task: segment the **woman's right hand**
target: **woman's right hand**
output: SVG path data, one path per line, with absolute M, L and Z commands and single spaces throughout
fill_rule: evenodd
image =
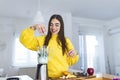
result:
M 46 29 L 44 25 L 42 24 L 36 24 L 32 26 L 31 26 L 33 30 L 39 30 L 37 31 L 41 34 L 45 34 L 46 33 Z

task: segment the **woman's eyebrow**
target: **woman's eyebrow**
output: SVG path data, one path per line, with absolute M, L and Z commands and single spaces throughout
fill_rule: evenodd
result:
M 50 23 L 51 25 L 56 24 L 61 24 L 59 23 Z
M 54 24 L 58 24 L 60 23 L 56 23 Z

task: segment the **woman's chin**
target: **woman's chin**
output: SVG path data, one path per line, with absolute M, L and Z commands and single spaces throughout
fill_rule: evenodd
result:
M 53 35 L 58 34 L 57 32 L 52 32 Z
M 58 33 L 52 33 L 52 35 L 56 35 Z

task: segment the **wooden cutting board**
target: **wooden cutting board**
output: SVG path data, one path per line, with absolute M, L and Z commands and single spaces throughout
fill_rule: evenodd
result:
M 86 78 L 73 78 L 65 79 L 59 78 L 57 79 L 49 79 L 52 80 L 84 80 Z
M 54 80 L 83 80 L 91 78 L 95 78 L 96 76 L 94 74 L 93 76 L 81 77 L 78 76 L 77 78 L 73 78 L 65 79 L 60 78 L 56 79 L 51 79 Z

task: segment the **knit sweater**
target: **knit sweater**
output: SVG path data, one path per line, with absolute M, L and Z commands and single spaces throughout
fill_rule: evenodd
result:
M 58 35 L 52 35 L 51 39 L 50 40 L 48 45 L 49 49 L 48 56 L 48 76 L 51 77 L 55 78 L 58 77 L 62 76 L 62 74 L 64 71 L 68 71 L 69 67 L 77 62 L 79 58 L 79 56 L 77 55 L 74 57 L 68 57 L 67 54 L 69 51 L 73 49 L 74 49 L 74 48 L 71 42 L 68 38 L 65 38 L 67 43 L 68 51 L 68 52 L 66 52 L 63 56 L 62 51 L 62 47 L 57 43 L 57 39 L 56 41 Z M 35 36 L 34 34 L 34 30 L 30 28 L 28 28 L 24 29 L 21 33 L 20 38 L 20 42 L 27 48 L 31 50 L 37 51 L 38 49 L 38 47 L 42 47 L 44 43 L 45 38 L 45 34 L 44 36 Z

